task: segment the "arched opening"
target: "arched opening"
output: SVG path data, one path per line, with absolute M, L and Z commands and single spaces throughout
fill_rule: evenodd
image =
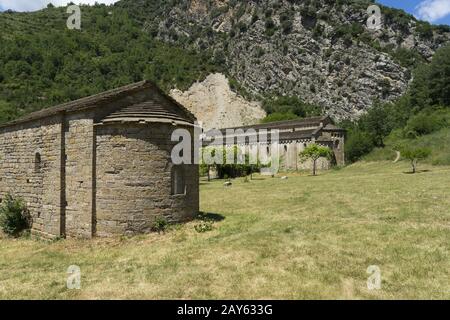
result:
M 42 168 L 42 163 L 41 156 L 39 152 L 35 153 L 34 167 L 35 173 L 40 173 L 40 172 Z
M 172 169 L 172 175 L 171 173 L 172 183 L 172 195 L 182 195 L 186 194 L 186 186 L 185 182 L 184 171 L 182 166 L 174 166 Z
M 338 150 L 340 149 L 340 141 L 339 140 L 335 140 L 334 144 L 334 148 Z

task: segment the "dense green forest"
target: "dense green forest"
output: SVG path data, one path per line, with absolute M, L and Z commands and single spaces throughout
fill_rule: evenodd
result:
M 65 8 L 50 8 L 32 13 L 0 13 L 0 122 L 5 122 L 26 113 L 63 102 L 89 95 L 141 80 L 145 78 L 155 81 L 164 89 L 175 87 L 186 90 L 194 81 L 204 78 L 209 72 L 220 70 L 211 60 L 207 50 L 197 53 L 158 41 L 143 27 L 144 23 L 133 19 L 125 9 L 100 5 L 82 7 L 82 30 L 68 30 L 66 26 L 68 15 Z

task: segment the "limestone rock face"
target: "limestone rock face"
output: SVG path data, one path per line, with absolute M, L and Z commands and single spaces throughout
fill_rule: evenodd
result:
M 266 116 L 266 112 L 264 111 L 259 103 L 248 101 L 231 90 L 228 80 L 224 74 L 216 73 L 208 76 L 204 81 L 193 84 L 190 89 L 184 92 L 176 89 L 172 90 L 170 95 L 194 114 L 205 130 L 216 128 L 223 128 L 254 124 Z

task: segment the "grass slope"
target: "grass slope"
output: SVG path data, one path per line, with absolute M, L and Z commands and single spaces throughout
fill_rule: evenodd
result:
M 448 185 L 450 178 L 450 167 L 421 166 L 428 170 L 415 175 L 406 174 L 409 168 L 406 162 L 395 163 L 360 163 L 315 177 L 304 174 L 291 174 L 288 180 L 261 178 L 247 183 L 237 179 L 230 188 L 223 188 L 223 181 L 201 182 L 201 210 L 223 216 L 223 220 L 216 222 L 213 231 L 199 234 L 194 229 L 195 222 L 173 227 L 165 236 L 155 234 L 128 238 L 84 240 L 66 240 L 50 243 L 27 239 L 0 239 L 0 298 L 92 299 L 141 298 L 284 298 L 288 299 L 309 298 L 375 298 L 450 298 L 449 272 L 450 268 L 449 244 L 450 240 L 450 199 Z M 82 271 L 82 290 L 66 290 L 67 267 L 72 264 L 79 265 Z M 370 264 L 381 268 L 382 290 L 368 291 L 366 284 L 369 275 L 365 272 Z
M 393 146 L 401 142 L 405 142 L 410 143 L 416 146 L 429 148 L 432 152 L 431 156 L 423 162 L 435 165 L 450 165 L 450 128 L 445 128 L 431 134 L 419 137 L 414 140 L 410 140 L 398 137 L 394 134 L 388 137 L 385 148 L 377 148 L 368 155 L 364 157 L 364 161 L 373 161 L 394 160 L 396 157 Z

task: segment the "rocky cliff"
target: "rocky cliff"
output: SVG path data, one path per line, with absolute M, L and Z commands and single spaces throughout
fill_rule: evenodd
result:
M 165 1 L 161 13 L 145 20 L 153 26 L 152 33 L 164 41 L 203 51 L 210 51 L 215 61 L 237 84 L 238 91 L 256 100 L 280 95 L 297 96 L 306 102 L 319 105 L 328 113 L 338 118 L 355 118 L 372 106 L 375 101 L 390 101 L 402 95 L 407 89 L 413 67 L 419 62 L 430 60 L 437 48 L 449 41 L 449 32 L 447 27 L 432 27 L 399 10 L 381 7 L 382 27 L 378 31 L 369 30 L 366 25 L 368 18 L 367 8 L 372 1 L 291 0 L 271 1 L 251 0 L 247 1 L 221 0 L 208 1 L 196 0 L 182 0 L 171 3 Z M 135 1 L 135 7 L 143 6 L 145 1 Z M 122 1 L 123 6 L 128 1 Z
M 216 73 L 209 76 L 202 82 L 193 84 L 191 88 L 185 92 L 175 89 L 170 92 L 171 96 L 195 114 L 199 122 L 201 122 L 204 129 L 222 128 L 233 127 L 257 123 L 266 116 L 266 112 L 262 108 L 259 103 L 248 101 L 231 90 L 228 79 L 222 74 Z

